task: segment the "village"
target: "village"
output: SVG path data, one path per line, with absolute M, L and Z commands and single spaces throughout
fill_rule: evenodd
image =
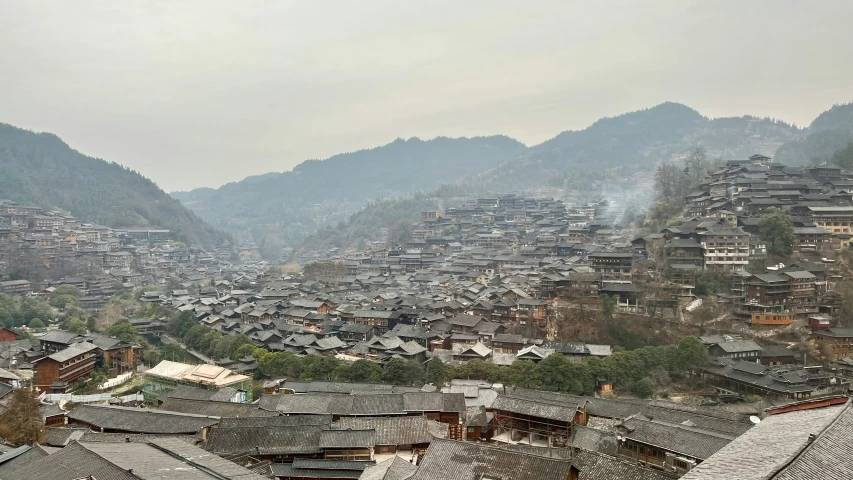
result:
M 422 212 L 405 244 L 378 242 L 362 252 L 314 252 L 299 266 L 278 266 L 259 259 L 254 247 L 210 252 L 178 243 L 166 230 L 114 230 L 77 223 L 73 217 L 7 202 L 0 205 L 2 260 L 62 268 L 63 263 L 85 264 L 87 273 L 42 281 L 0 281 L 0 291 L 11 298 L 49 299 L 73 288 L 80 293 L 73 307 L 88 311 L 94 328 L 63 329 L 66 306 L 39 328 L 23 321 L 0 328 L 0 414 L 30 411 L 16 429 L 22 441 L 0 445 L 0 479 L 47 478 L 59 469 L 79 469 L 79 478 L 154 478 L 399 479 L 590 479 L 821 478 L 816 463 L 849 461 L 831 455 L 853 418 L 847 393 L 853 377 L 853 293 L 849 253 L 853 215 L 853 174 L 833 166 L 788 167 L 758 155 L 714 166 L 685 197 L 682 215 L 650 233 L 619 217 L 606 198 L 574 205 L 556 199 L 510 194 L 472 199 L 464 206 Z M 790 220 L 787 246 L 767 230 L 780 211 Z M 744 464 L 740 457 L 746 448 L 775 452 Z M 97 328 L 110 307 L 121 313 L 107 328 Z

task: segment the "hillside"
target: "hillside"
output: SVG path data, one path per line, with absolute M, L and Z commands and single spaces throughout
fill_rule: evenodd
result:
M 704 146 L 711 158 L 743 158 L 756 152 L 773 154 L 778 147 L 798 134 L 798 129 L 783 122 L 747 116 L 711 119 L 684 105 L 669 102 L 651 108 L 599 120 L 584 130 L 563 132 L 552 139 L 528 149 L 521 157 L 479 176 L 478 183 L 492 191 L 503 191 L 508 189 L 567 188 L 599 192 L 607 188 L 614 178 L 630 178 L 637 173 L 653 169 L 658 163 L 679 158 L 698 145 Z
M 72 149 L 57 136 L 47 133 L 36 133 L 0 123 L 0 198 L 51 208 L 59 208 L 70 212 L 82 221 L 101 224 L 116 228 L 131 227 L 156 227 L 170 229 L 182 240 L 197 245 L 214 246 L 230 240 L 227 235 L 214 229 L 159 188 L 155 183 L 139 174 L 118 164 L 86 156 Z
M 809 126 L 802 137 L 786 143 L 779 148 L 774 159 L 781 163 L 800 165 L 828 161 L 833 153 L 845 147 L 848 143 L 853 142 L 853 102 L 835 105 L 828 110 L 820 114 Z
M 539 145 L 529 148 L 505 136 L 453 139 L 447 138 L 398 140 L 382 147 L 339 155 L 324 161 L 306 161 L 290 172 L 261 175 L 215 189 L 203 189 L 172 194 L 186 205 L 214 225 L 264 245 L 265 254 L 275 257 L 283 246 L 297 247 L 309 235 L 343 221 L 370 201 L 385 197 L 405 197 L 417 191 L 428 191 L 442 184 L 462 185 L 468 194 L 525 191 L 571 199 L 597 198 L 603 194 L 632 199 L 650 190 L 650 174 L 659 163 L 681 158 L 697 145 L 704 145 L 710 158 L 744 158 L 754 153 L 773 154 L 779 146 L 800 136 L 801 130 L 784 122 L 750 116 L 710 119 L 689 107 L 675 103 L 665 103 L 651 108 L 599 120 L 583 130 L 566 131 Z M 382 206 L 393 218 L 401 218 L 389 204 Z M 365 225 L 353 225 L 349 230 L 364 231 L 370 229 Z M 351 244 L 344 240 L 335 246 Z
M 426 141 L 415 138 L 407 140 L 399 139 L 382 147 L 337 155 L 326 160 L 310 160 L 302 163 L 289 172 L 273 173 L 251 177 L 213 189 L 199 189 L 188 192 L 177 192 L 172 195 L 217 227 L 245 235 L 241 240 L 251 240 L 263 245 L 262 249 L 272 256 L 283 246 L 296 245 L 306 236 L 325 226 L 344 220 L 373 199 L 411 195 L 417 191 L 426 191 L 487 170 L 523 152 L 526 148 L 523 144 L 504 136 L 468 138 L 438 138 Z

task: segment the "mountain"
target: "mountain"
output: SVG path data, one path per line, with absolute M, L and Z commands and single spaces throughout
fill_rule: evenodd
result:
M 348 215 L 360 210 L 367 201 L 383 197 L 403 197 L 449 184 L 462 186 L 468 195 L 517 191 L 547 194 L 568 199 L 619 195 L 628 200 L 650 191 L 655 165 L 684 157 L 693 148 L 703 145 L 711 158 L 745 158 L 754 153 L 773 154 L 781 144 L 799 137 L 801 130 L 785 122 L 749 116 L 711 119 L 684 105 L 668 102 L 651 108 L 599 120 L 583 130 L 566 131 L 543 143 L 529 148 L 507 137 L 414 139 L 396 141 L 378 148 L 335 156 L 323 161 L 311 160 L 301 164 L 289 172 L 261 175 L 215 189 L 202 189 L 172 194 L 212 224 L 259 243 L 267 255 L 276 256 L 283 246 L 297 247 L 308 236 L 336 224 L 334 238 L 342 239 L 336 246 L 352 245 L 352 232 L 367 231 L 374 227 L 374 215 L 364 215 L 354 224 L 349 224 Z M 373 205 L 371 212 L 385 211 L 396 219 L 413 206 L 408 203 Z M 309 239 L 312 243 L 323 236 L 313 235 Z M 369 239 L 381 237 L 374 231 Z
M 772 155 L 778 147 L 798 134 L 797 128 L 784 122 L 748 116 L 710 119 L 684 105 L 668 102 L 651 108 L 599 120 L 584 130 L 562 132 L 552 139 L 530 148 L 522 156 L 479 176 L 477 183 L 491 191 L 502 191 L 520 189 L 553 188 L 591 190 L 597 195 L 616 178 L 629 179 L 636 173 L 650 170 L 660 162 L 678 159 L 700 144 L 711 158 L 743 158 L 758 152 Z
M 307 235 L 324 226 L 343 220 L 372 200 L 384 197 L 408 196 L 417 191 L 431 190 L 443 184 L 488 170 L 526 150 L 526 146 L 506 136 L 468 138 L 451 138 L 441 137 L 426 141 L 417 138 L 401 139 L 376 148 L 337 155 L 325 160 L 309 160 L 298 165 L 292 171 L 255 176 L 214 189 L 205 188 L 186 192 L 176 192 L 171 194 L 215 226 L 247 236 L 241 240 L 255 241 L 272 256 L 285 245 L 296 245 Z
M 176 200 L 157 187 L 155 183 L 136 172 L 118 164 L 86 156 L 74 150 L 55 135 L 48 133 L 36 133 L 0 123 L 0 198 L 51 208 L 66 210 L 82 221 L 96 223 L 116 228 L 131 227 L 152 227 L 170 229 L 182 240 L 192 244 L 210 247 L 230 241 L 227 235 L 211 227 Z
M 848 143 L 853 142 L 853 102 L 835 105 L 828 110 L 820 114 L 809 126 L 802 137 L 786 143 L 779 148 L 773 160 L 782 163 L 797 165 L 825 162 L 829 160 L 833 153 L 845 147 Z

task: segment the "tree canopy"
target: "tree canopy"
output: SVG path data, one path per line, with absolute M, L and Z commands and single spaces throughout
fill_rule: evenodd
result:
M 770 207 L 767 212 L 759 218 L 758 226 L 760 238 L 767 243 L 767 254 L 783 257 L 787 257 L 792 254 L 795 237 L 793 223 L 789 214 L 783 210 L 775 207 Z
M 43 418 L 39 406 L 39 401 L 31 395 L 30 391 L 25 388 L 20 388 L 15 390 L 8 408 L 0 416 L 0 436 L 13 445 L 31 445 L 39 441 L 44 424 Z
M 137 330 L 131 323 L 125 320 L 115 322 L 107 331 L 107 334 L 127 343 L 134 343 L 137 338 Z

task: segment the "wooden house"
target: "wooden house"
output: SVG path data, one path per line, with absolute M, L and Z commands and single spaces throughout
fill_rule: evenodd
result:
M 74 344 L 66 349 L 41 358 L 35 362 L 36 367 L 35 386 L 41 390 L 53 393 L 65 393 L 79 379 L 86 379 L 95 368 L 96 358 L 95 352 L 98 347 L 92 343 L 82 342 Z

